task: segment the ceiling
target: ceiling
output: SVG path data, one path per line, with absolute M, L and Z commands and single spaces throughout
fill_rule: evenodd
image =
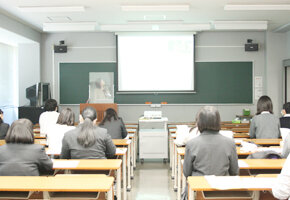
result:
M 238 1 L 234 0 L 80 0 L 50 0 L 46 1 L 42 0 L 0 0 L 0 12 L 26 24 L 41 32 L 43 31 L 43 23 L 60 22 L 91 22 L 96 23 L 96 27 L 95 31 L 101 31 L 101 25 L 112 25 L 141 24 L 148 21 L 144 20 L 144 18 L 151 18 L 150 20 L 152 24 L 162 23 L 167 21 L 168 19 L 170 23 L 181 24 L 210 23 L 214 21 L 268 21 L 268 30 L 274 30 L 277 28 L 290 23 L 290 10 L 266 11 L 227 11 L 223 9 L 226 4 L 281 4 L 290 5 L 290 0 L 242 0 Z M 189 5 L 189 11 L 132 11 L 130 12 L 122 11 L 121 5 L 181 5 L 179 4 Z M 18 6 L 85 6 L 85 12 L 56 12 L 52 13 L 48 12 L 23 12 L 19 10 Z M 159 20 L 156 22 L 153 20 Z

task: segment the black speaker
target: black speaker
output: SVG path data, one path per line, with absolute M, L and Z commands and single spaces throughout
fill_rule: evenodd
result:
M 245 51 L 258 51 L 258 44 L 256 43 L 249 43 L 245 44 Z
M 65 45 L 54 45 L 54 53 L 67 53 L 67 46 Z

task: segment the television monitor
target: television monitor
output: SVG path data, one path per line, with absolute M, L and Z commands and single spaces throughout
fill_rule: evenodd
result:
M 30 100 L 30 106 L 37 106 L 39 107 L 44 105 L 47 100 L 51 98 L 50 88 L 50 84 L 48 83 L 43 83 L 39 82 L 27 88 L 26 89 L 26 98 Z

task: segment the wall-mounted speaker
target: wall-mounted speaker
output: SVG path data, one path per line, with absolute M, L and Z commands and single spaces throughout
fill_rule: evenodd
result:
M 54 53 L 66 53 L 67 51 L 67 46 L 65 45 L 54 45 Z

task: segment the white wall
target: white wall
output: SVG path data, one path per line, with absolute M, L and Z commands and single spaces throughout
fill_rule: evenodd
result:
M 15 104 L 16 106 L 18 102 L 17 100 L 18 96 L 16 91 L 14 90 L 17 90 L 17 81 L 15 78 L 14 73 L 18 71 L 17 70 L 15 64 L 15 59 L 17 51 L 16 52 L 17 48 L 15 47 L 0 43 L 0 72 L 1 76 L 0 81 L 0 108 L 3 110 L 4 114 L 4 121 L 7 123 L 11 123 L 17 116 L 15 112 Z
M 262 76 L 264 80 L 263 94 L 277 95 L 273 100 L 275 111 L 280 107 L 281 101 L 279 97 L 280 93 L 275 91 L 280 89 L 282 74 L 273 67 L 279 65 L 283 56 L 276 51 L 280 44 L 286 43 L 286 34 L 267 34 L 264 32 L 203 32 L 197 34 L 196 41 L 196 61 L 253 61 L 254 65 L 254 76 Z M 69 33 L 67 34 L 43 34 L 42 39 L 42 57 L 41 80 L 47 82 L 54 83 L 54 98 L 58 100 L 58 62 L 116 62 L 115 35 L 111 33 Z M 164 115 L 168 117 L 170 121 L 194 121 L 196 113 L 202 105 L 166 105 L 157 109 L 163 111 Z M 143 114 L 144 110 L 153 110 L 147 105 L 119 105 L 119 112 L 126 122 L 136 122 L 139 117 Z M 242 108 L 250 108 L 253 114 L 256 110 L 256 100 L 254 104 L 246 105 L 216 105 L 220 112 L 223 121 L 232 120 L 236 114 L 242 114 Z M 65 40 L 69 48 L 67 54 L 53 54 L 52 48 L 53 44 L 58 44 L 59 40 Z M 260 48 L 258 52 L 244 52 L 244 46 L 248 38 L 260 44 Z M 275 73 L 274 80 L 275 84 L 270 86 L 269 78 L 265 75 L 271 73 Z M 70 106 L 78 115 L 80 106 Z M 265 58 L 271 55 L 271 60 Z M 270 50 L 273 45 L 275 50 Z M 286 45 L 282 49 L 286 50 Z
M 40 81 L 40 47 L 38 43 L 31 43 L 27 44 L 19 44 L 18 47 L 18 65 L 19 95 L 19 106 L 22 106 L 29 105 L 29 101 L 26 97 L 26 88 Z

